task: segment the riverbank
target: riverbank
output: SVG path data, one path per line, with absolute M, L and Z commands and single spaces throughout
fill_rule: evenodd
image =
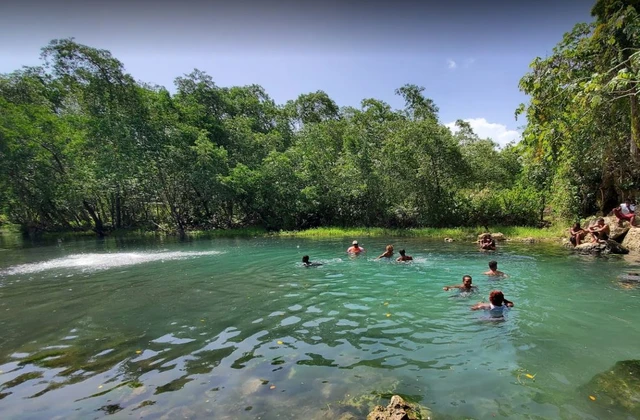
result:
M 335 237 L 359 238 L 384 237 L 417 237 L 432 240 L 443 240 L 449 238 L 455 241 L 475 241 L 478 235 L 487 230 L 483 227 L 427 228 L 399 229 L 373 228 L 360 227 L 354 228 L 328 227 L 322 227 L 296 231 L 270 231 L 257 227 L 242 228 L 186 231 L 186 235 L 190 238 L 210 238 L 243 237 L 247 238 L 266 237 L 330 238 Z M 489 226 L 489 233 L 502 233 L 507 240 L 531 242 L 558 242 L 567 235 L 566 226 L 554 226 L 546 228 L 540 228 L 520 226 Z M 170 233 L 155 231 L 147 231 L 139 230 L 119 230 L 110 232 L 108 236 L 120 237 L 135 236 L 171 236 Z M 74 232 L 47 232 L 41 235 L 45 238 L 60 238 L 88 236 L 95 236 L 94 231 L 78 231 Z M 19 228 L 6 226 L 0 230 L 0 234 L 19 234 Z

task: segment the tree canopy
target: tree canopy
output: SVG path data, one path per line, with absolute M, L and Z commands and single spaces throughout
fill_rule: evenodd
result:
M 537 225 L 548 213 L 565 220 L 608 211 L 622 199 L 637 193 L 639 182 L 640 110 L 637 97 L 640 80 L 640 20 L 637 1 L 602 0 L 593 5 L 594 22 L 576 24 L 546 58 L 536 58 L 519 86 L 531 99 L 515 112 L 527 119 L 521 143 L 500 147 L 490 139 L 481 139 L 465 121 L 457 120 L 455 134 L 439 121 L 439 109 L 423 87 L 407 83 L 394 91 L 404 100 L 404 108 L 396 109 L 376 98 L 364 98 L 358 106 L 341 107 L 324 91 L 309 92 L 278 105 L 260 85 L 219 87 L 211 76 L 199 70 L 177 77 L 173 90 L 136 81 L 111 53 L 66 39 L 54 40 L 42 49 L 42 66 L 23 68 L 0 78 L 0 213 L 27 231 L 92 230 L 102 235 L 112 230 L 131 228 L 177 232 L 202 229 L 260 226 L 270 229 L 299 229 L 320 226 L 352 226 L 409 227 L 507 224 Z

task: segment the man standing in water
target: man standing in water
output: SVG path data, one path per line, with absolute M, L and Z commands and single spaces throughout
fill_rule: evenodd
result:
M 352 242 L 352 246 L 347 249 L 347 253 L 354 255 L 358 255 L 363 252 L 365 252 L 364 248 L 360 247 L 359 247 L 357 239 Z
M 497 261 L 491 261 L 488 263 L 489 269 L 490 270 L 484 273 L 484 274 L 488 276 L 490 276 L 503 277 L 507 275 L 503 272 L 502 272 L 497 269 L 498 265 Z
M 443 290 L 448 291 L 451 289 L 455 288 L 460 290 L 461 291 L 466 292 L 470 292 L 477 291 L 477 287 L 473 286 L 472 285 L 472 278 L 470 275 L 466 275 L 462 277 L 463 283 L 462 285 L 457 285 L 447 286 L 443 287 Z

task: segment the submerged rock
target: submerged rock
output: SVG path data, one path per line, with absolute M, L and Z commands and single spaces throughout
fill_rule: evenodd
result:
M 367 420 L 405 420 L 430 419 L 431 413 L 429 410 L 421 406 L 408 403 L 398 395 L 394 395 L 387 407 L 377 406 L 371 411 L 367 417 Z
M 593 243 L 589 242 L 583 243 L 574 248 L 575 251 L 581 254 L 594 255 L 621 254 L 628 254 L 629 250 L 617 242 L 610 239 L 606 241 Z
M 619 276 L 619 277 L 621 281 L 630 282 L 640 283 L 640 273 L 627 273 Z
M 527 237 L 523 238 L 517 238 L 512 241 L 518 242 L 527 243 L 535 243 L 536 241 L 536 239 L 531 237 Z
M 595 375 L 589 383 L 581 387 L 585 394 L 594 395 L 598 404 L 607 406 L 612 408 L 615 407 L 621 408 L 635 416 L 640 416 L 640 360 L 628 360 L 617 362 L 611 370 Z
M 632 251 L 640 252 L 640 228 L 631 228 L 626 235 L 622 243 L 623 246 Z

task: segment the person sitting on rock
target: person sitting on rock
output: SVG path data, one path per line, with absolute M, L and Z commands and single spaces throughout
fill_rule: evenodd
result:
M 628 221 L 633 228 L 639 226 L 635 222 L 635 205 L 632 204 L 631 200 L 627 198 L 624 203 L 621 203 L 619 207 L 612 210 L 614 214 L 618 220 L 618 226 L 622 227 L 624 220 Z
M 386 258 L 390 258 L 392 257 L 394 252 L 392 251 L 394 250 L 392 245 L 387 245 L 385 251 L 381 255 L 377 257 L 377 259 Z
M 462 277 L 463 282 L 462 285 L 455 285 L 442 287 L 444 291 L 448 291 L 451 289 L 458 289 L 461 291 L 472 292 L 477 291 L 477 287 L 473 286 L 472 285 L 472 278 L 470 275 L 466 275 Z
M 412 257 L 405 254 L 405 250 L 403 249 L 402 248 L 399 252 L 400 255 L 401 256 L 396 259 L 397 262 L 412 261 L 413 259 Z
M 605 242 L 609 239 L 610 227 L 605 222 L 603 218 L 599 218 L 594 226 L 590 226 L 587 230 L 592 236 L 592 243 L 601 242 Z
M 490 234 L 486 233 L 482 238 L 480 242 L 480 249 L 483 250 L 496 250 L 496 246 L 495 241 Z
M 503 272 L 497 269 L 498 265 L 497 261 L 491 261 L 488 263 L 489 269 L 490 270 L 484 273 L 484 274 L 488 276 L 504 277 L 507 275 Z
M 490 292 L 489 299 L 489 303 L 482 303 L 482 302 L 472 306 L 470 310 L 485 310 L 489 311 L 489 316 L 492 318 L 503 318 L 505 311 L 509 308 L 514 306 L 513 302 L 510 301 L 505 298 L 503 292 L 499 290 L 494 290 Z
M 575 246 L 580 245 L 582 240 L 586 236 L 587 232 L 583 229 L 581 227 L 579 222 L 576 222 L 570 229 L 570 242 Z
M 302 262 L 303 266 L 308 267 L 321 266 L 322 264 L 323 263 L 314 262 L 310 262 L 309 257 L 310 256 L 306 255 L 302 257 Z

